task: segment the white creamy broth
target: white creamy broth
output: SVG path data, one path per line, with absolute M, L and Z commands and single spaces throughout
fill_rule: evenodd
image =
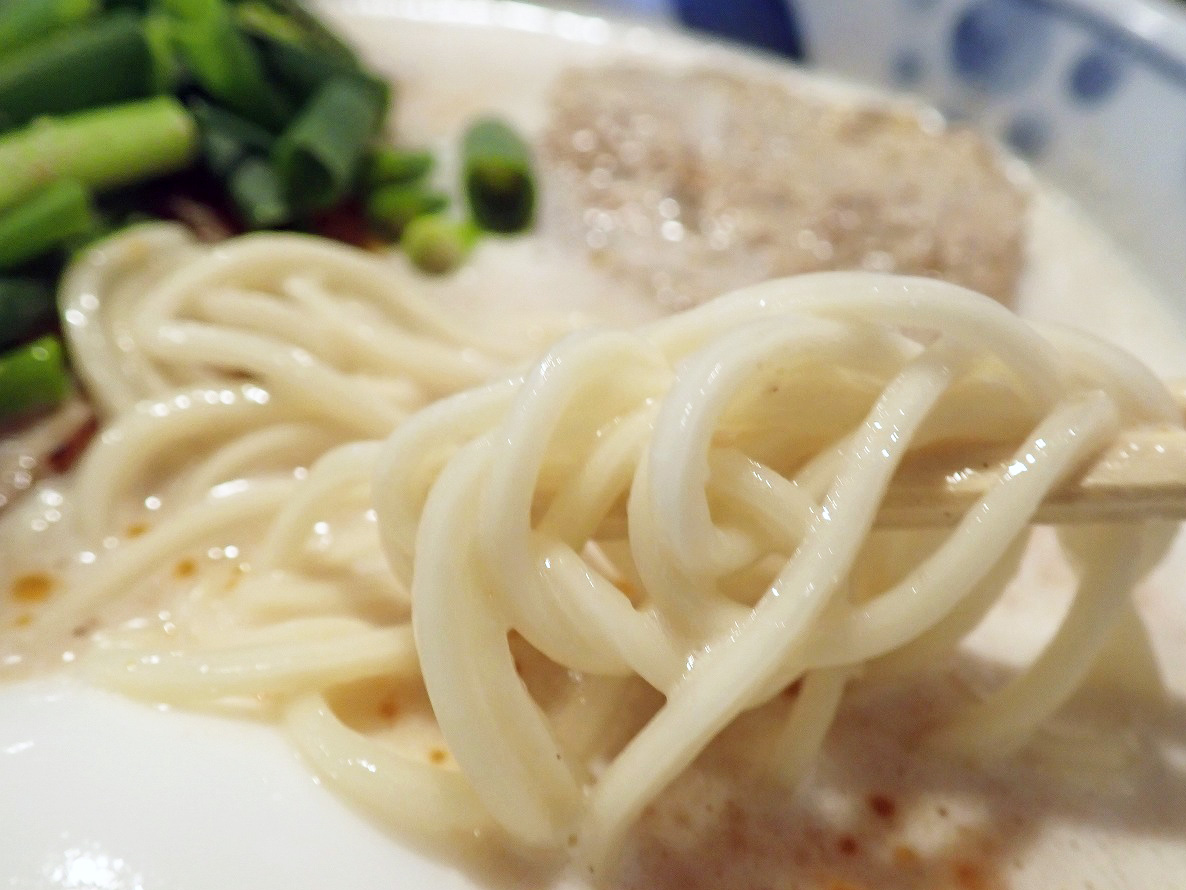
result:
M 1162 786 L 1131 754 L 1146 745 L 1171 745 L 1176 736 L 1150 723 L 1156 711 L 1133 699 L 1113 718 L 1119 746 L 1098 753 L 1116 794 L 1080 787 L 1036 754 L 984 774 L 919 758 L 909 736 L 909 712 L 947 694 L 938 689 L 906 690 L 888 702 L 855 701 L 847 710 L 805 801 L 788 813 L 786 800 L 741 794 L 729 779 L 728 744 L 692 770 L 643 821 L 625 884 L 638 887 L 759 886 L 786 875 L 789 848 L 795 876 L 822 886 L 914 886 L 921 877 L 966 888 L 1047 886 L 1052 882 L 1119 888 L 1128 875 L 1173 876 L 1186 868 L 1186 848 L 1172 826 L 1186 823 L 1186 802 L 1159 797 Z M 149 710 L 79 686 L 66 677 L 6 686 L 0 693 L 0 784 L 30 803 L 26 844 L 0 838 L 0 861 L 11 863 L 17 887 L 70 886 L 71 874 L 99 874 L 109 887 L 162 886 L 242 881 L 251 855 L 233 840 L 273 819 L 293 839 L 280 866 L 256 868 L 250 879 L 258 888 L 381 881 L 395 872 L 415 883 L 463 887 L 495 880 L 479 871 L 470 876 L 418 859 L 325 793 L 309 793 L 307 769 L 281 753 L 268 730 L 195 716 Z M 1186 373 L 1180 316 L 1159 299 L 1114 247 L 1063 198 L 1038 190 L 1034 197 L 1019 311 L 1028 318 L 1074 324 L 1121 343 L 1166 376 Z M 521 311 L 531 313 L 540 335 L 593 322 L 628 326 L 658 314 L 648 295 L 630 291 L 557 242 L 547 228 L 539 236 L 484 244 L 462 274 L 424 283 L 395 258 L 400 273 L 469 323 L 515 336 Z M 467 69 L 442 64 L 441 48 L 462 52 L 475 35 L 438 34 L 429 25 L 412 25 L 392 41 L 382 28 L 355 27 L 403 81 L 401 131 L 409 141 L 443 142 L 472 111 L 500 108 L 530 128 L 539 124 L 538 109 L 548 78 L 573 49 L 495 54 Z M 1038 541 L 1005 602 L 973 641 L 973 651 L 1009 665 L 1027 652 L 1065 599 L 1066 571 Z M 81 549 L 71 530 L 71 482 L 55 479 L 3 518 L 0 565 L 15 575 L 60 568 Z M 1168 677 L 1186 695 L 1180 576 L 1186 557 L 1181 545 L 1137 595 Z M 203 876 L 194 870 L 194 852 L 169 848 L 150 827 L 171 812 L 187 784 L 176 777 L 197 776 L 225 806 L 218 818 L 203 809 L 191 823 L 209 850 Z M 33 804 L 61 776 L 70 777 L 73 798 L 89 801 L 135 787 L 131 808 Z M 243 785 L 263 785 L 259 808 L 236 806 Z M 1072 722 L 1064 731 L 1070 750 L 1086 731 Z M 109 772 L 81 768 L 98 754 L 113 765 Z M 160 771 L 174 778 L 153 789 L 143 779 Z M 980 668 L 970 661 L 958 682 L 975 682 Z M 85 726 L 101 725 L 96 752 Z M 272 765 L 257 783 L 250 778 L 264 761 Z

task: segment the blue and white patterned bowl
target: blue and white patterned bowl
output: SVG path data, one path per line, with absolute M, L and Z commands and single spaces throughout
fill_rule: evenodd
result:
M 1077 199 L 1169 294 L 1186 306 L 1186 9 L 1162 0 L 675 0 L 681 18 L 688 24 L 797 57 L 819 67 L 867 82 L 905 89 L 921 95 L 954 119 L 970 119 L 1026 157 L 1044 177 Z

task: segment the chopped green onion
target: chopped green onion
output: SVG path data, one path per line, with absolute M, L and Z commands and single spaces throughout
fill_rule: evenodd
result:
M 21 203 L 0 215 L 0 270 L 10 270 L 90 231 L 95 226 L 95 217 L 89 191 L 75 180 L 62 180 L 51 184 L 32 194 Z
M 442 214 L 418 216 L 409 222 L 404 230 L 400 245 L 414 265 L 423 271 L 433 274 L 443 274 L 453 271 L 462 263 L 475 244 L 479 233 L 472 223 L 451 219 Z
M 467 130 L 463 142 L 463 181 L 471 212 L 478 225 L 491 232 L 511 233 L 523 230 L 530 224 L 534 213 L 535 189 L 530 150 L 521 138 L 504 122 L 490 117 L 478 121 Z
M 307 9 L 300 0 L 240 0 L 235 7 L 237 21 L 243 30 L 256 38 L 267 38 L 313 50 L 322 55 L 329 54 L 349 61 L 357 67 L 354 50 Z
M 100 8 L 99 0 L 0 0 L 0 53 L 8 53 L 35 42 L 66 26 L 75 24 L 93 16 Z
M 384 109 L 390 101 L 391 86 L 384 80 L 373 76 L 362 70 L 354 56 L 322 51 L 308 46 L 266 38 L 258 41 L 260 54 L 268 74 L 297 105 L 304 107 L 325 84 L 338 77 L 352 79 L 375 94 L 374 100 Z
M 280 129 L 293 113 L 285 98 L 274 88 L 265 75 L 261 60 L 253 44 L 237 26 L 230 7 L 221 0 L 161 0 L 161 5 L 174 18 L 173 38 L 182 57 L 203 89 L 232 110 L 270 129 Z
M 391 237 L 398 238 L 408 224 L 416 217 L 440 212 L 448 206 L 448 198 L 445 194 L 430 189 L 420 184 L 404 184 L 395 183 L 377 188 L 368 197 L 366 203 L 367 216 L 375 226 Z
M 6 349 L 25 341 L 49 327 L 57 316 L 52 288 L 42 281 L 31 278 L 0 278 L 0 349 Z
M 155 86 L 154 58 L 138 17 L 121 13 L 102 18 L 91 26 L 71 29 L 7 56 L 0 64 L 0 131 L 19 126 L 39 116 L 66 113 L 150 96 Z
M 335 77 L 318 90 L 301 114 L 279 140 L 273 153 L 273 159 L 285 187 L 287 196 L 295 205 L 305 209 L 327 208 L 344 196 L 355 181 L 366 147 L 381 121 L 386 102 L 364 83 L 349 77 Z
M 61 345 L 55 336 L 47 336 L 0 355 L 0 420 L 7 420 L 56 405 L 63 399 L 69 390 L 68 375 L 64 365 Z
M 434 165 L 434 157 L 430 152 L 422 150 L 402 150 L 386 146 L 382 146 L 373 152 L 368 163 L 367 180 L 373 187 L 393 183 L 405 184 L 422 178 L 430 172 Z
M 243 161 L 229 178 L 228 187 L 233 199 L 249 228 L 271 228 L 288 222 L 292 215 L 291 208 L 285 197 L 283 184 L 272 165 L 263 159 L 252 157 Z
M 300 45 L 305 42 L 306 36 L 303 28 L 284 14 L 262 3 L 245 0 L 234 5 L 233 12 L 236 24 L 243 32 L 252 37 L 273 39 L 280 42 Z
M 269 154 L 276 140 L 267 130 L 244 118 L 215 105 L 199 100 L 191 102 L 191 110 L 198 122 L 203 150 L 203 157 L 210 170 L 217 176 L 225 178 L 248 156 Z
M 198 143 L 195 119 L 175 99 L 162 97 L 55 118 L 43 118 L 18 131 L 0 136 L 0 209 L 8 207 L 45 185 L 63 179 L 75 180 L 94 191 L 185 168 L 195 157 Z
M 174 24 L 171 18 L 159 10 L 154 10 L 143 16 L 142 25 L 153 63 L 153 81 L 155 92 L 163 94 L 176 92 L 185 77 L 185 68 L 174 49 Z

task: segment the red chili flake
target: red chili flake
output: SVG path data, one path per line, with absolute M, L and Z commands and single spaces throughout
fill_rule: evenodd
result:
M 47 464 L 52 472 L 59 474 L 67 471 L 74 465 L 94 436 L 98 428 L 98 420 L 92 415 L 47 457 Z
M 10 593 L 14 600 L 24 603 L 37 603 L 46 600 L 55 588 L 55 582 L 52 576 L 43 572 L 36 572 L 19 576 L 13 580 Z
M 229 211 L 183 193 L 167 196 L 164 203 L 165 214 L 189 228 L 196 238 L 203 243 L 216 243 L 229 238 L 242 231 L 242 227 Z
M 842 879 L 832 879 L 826 886 L 826 890 L 866 890 L 865 886 Z
M 907 845 L 896 846 L 893 852 L 894 864 L 901 868 L 915 868 L 921 863 L 921 857 L 917 850 L 911 846 Z
M 781 695 L 785 698 L 792 699 L 798 696 L 802 688 L 803 682 L 803 677 L 799 677 L 782 690 Z
M 378 705 L 378 712 L 381 717 L 388 720 L 393 720 L 399 711 L 399 705 L 396 697 L 392 695 L 380 701 Z
M 890 820 L 894 818 L 896 814 L 896 805 L 893 799 L 884 794 L 876 793 L 869 796 L 867 800 L 870 809 L 879 817 L 886 820 Z
M 988 884 L 980 867 L 974 863 L 968 862 L 956 862 L 954 866 L 954 875 L 957 886 L 966 890 L 986 890 Z
M 361 205 L 356 201 L 347 201 L 318 214 L 313 221 L 313 231 L 317 234 L 363 248 L 374 249 L 379 245 L 380 240 L 370 225 Z

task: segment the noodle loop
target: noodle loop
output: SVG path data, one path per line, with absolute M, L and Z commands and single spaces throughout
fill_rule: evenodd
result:
M 207 250 L 167 227 L 125 234 L 73 269 L 64 300 L 70 340 L 81 375 L 108 418 L 74 480 L 79 529 L 93 556 L 72 568 L 66 589 L 25 632 L 29 651 L 86 618 L 172 590 L 167 616 L 104 625 L 78 664 L 99 682 L 152 699 L 276 714 L 329 783 L 402 829 L 439 838 L 476 833 L 521 851 L 575 851 L 595 877 L 607 877 L 628 829 L 652 800 L 741 714 L 765 707 L 777 716 L 777 731 L 745 741 L 768 775 L 791 787 L 806 776 L 850 687 L 930 669 L 980 623 L 1015 572 L 1038 504 L 1125 428 L 1180 423 L 1168 393 L 1134 358 L 1067 330 L 1034 328 L 986 297 L 934 280 L 832 272 L 761 284 L 632 331 L 585 331 L 563 338 L 536 362 L 458 330 L 423 302 L 400 292 L 373 257 L 297 236 L 252 236 Z M 933 742 L 966 757 L 1015 749 L 1084 682 L 1116 623 L 1130 620 L 1127 592 L 1168 547 L 1168 530 L 1153 524 L 1064 529 L 1060 539 L 1080 578 L 1074 603 L 1044 651 L 998 692 L 945 718 Z M 986 452 L 1009 456 L 998 482 L 949 531 L 879 529 L 877 513 L 902 467 L 923 462 L 953 469 Z M 133 519 L 146 523 L 139 537 L 122 531 Z

